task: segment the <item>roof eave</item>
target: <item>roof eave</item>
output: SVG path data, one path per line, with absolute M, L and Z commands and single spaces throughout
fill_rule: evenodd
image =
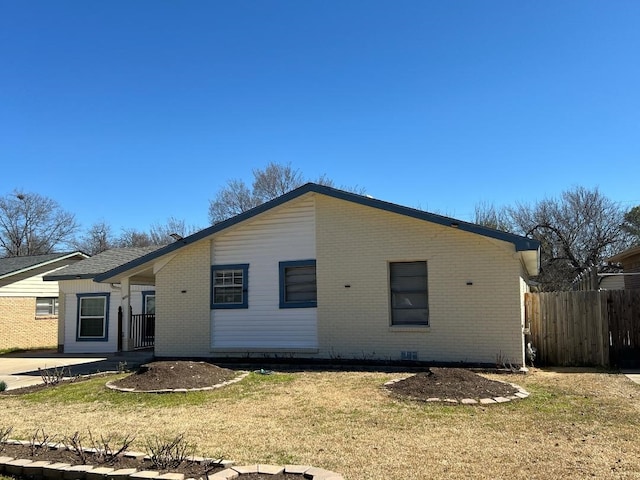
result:
M 613 263 L 617 263 L 621 262 L 625 259 L 632 256 L 640 253 L 640 245 L 632 247 L 611 257 L 607 259 L 607 262 Z
M 78 275 L 48 275 L 42 278 L 46 281 L 53 281 L 70 280 L 89 279 L 93 279 L 96 274 L 80 274 Z
M 309 193 L 315 193 L 340 199 L 382 210 L 403 215 L 507 242 L 513 244 L 517 252 L 530 251 L 538 252 L 541 244 L 536 240 L 447 217 L 415 209 L 321 185 L 308 183 L 296 189 L 245 212 L 211 226 L 182 239 L 101 274 L 95 276 L 94 282 L 108 282 L 120 279 L 128 272 L 156 259 L 199 241 L 228 228 Z
M 80 251 L 76 251 L 71 253 L 65 254 L 50 260 L 32 265 L 12 272 L 9 272 L 3 275 L 0 275 L 0 279 L 6 278 L 23 273 L 55 263 L 79 255 L 83 256 L 84 258 L 88 258 L 90 256 Z

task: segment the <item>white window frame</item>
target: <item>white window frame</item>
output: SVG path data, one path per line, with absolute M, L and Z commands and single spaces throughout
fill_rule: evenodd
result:
M 78 294 L 77 311 L 77 324 L 76 341 L 108 341 L 109 300 L 110 294 L 108 293 L 97 293 L 93 294 Z M 84 300 L 102 298 L 104 302 L 102 315 L 82 315 L 82 304 Z M 81 335 L 82 329 L 82 324 L 83 320 L 94 320 L 97 319 L 102 319 L 102 335 Z
M 248 274 L 249 264 L 233 264 L 229 265 L 213 265 L 211 268 L 211 309 L 244 309 L 248 308 Z M 241 291 L 241 299 L 239 302 L 235 301 L 216 301 L 218 290 L 222 293 L 226 290 L 234 290 L 233 296 L 240 287 Z M 230 284 L 225 281 L 228 278 L 232 279 Z M 237 279 L 242 281 L 236 284 Z M 225 275 L 232 275 L 226 278 Z M 222 273 L 223 277 L 218 276 Z M 222 278 L 222 282 L 218 281 Z
M 58 316 L 59 301 L 58 297 L 36 297 L 36 316 Z M 47 312 L 39 311 L 39 306 L 45 306 L 46 304 Z

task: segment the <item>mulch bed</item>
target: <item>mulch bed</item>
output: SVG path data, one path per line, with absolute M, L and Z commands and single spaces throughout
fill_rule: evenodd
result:
M 184 473 L 186 478 L 198 478 L 208 473 L 214 473 L 225 468 L 219 465 L 203 465 L 196 462 L 184 462 L 165 470 L 161 470 L 154 466 L 150 460 L 139 459 L 120 456 L 107 460 L 105 456 L 100 457 L 92 454 L 86 454 L 86 462 L 82 461 L 80 456 L 72 450 L 42 447 L 36 445 L 33 449 L 29 446 L 6 444 L 0 451 L 0 455 L 16 458 L 30 459 L 36 461 L 45 461 L 67 463 L 74 465 L 88 464 L 93 466 L 108 467 L 116 469 L 135 468 L 139 470 L 159 470 L 163 473 L 167 472 Z
M 120 456 L 107 460 L 103 457 L 88 454 L 85 463 L 96 467 L 107 467 L 116 469 L 135 468 L 139 471 L 148 470 L 154 470 L 164 472 L 183 473 L 186 478 L 206 478 L 207 474 L 211 475 L 226 468 L 215 464 L 202 464 L 195 462 L 184 462 L 164 470 L 156 468 L 150 460 L 131 458 Z M 29 459 L 35 461 L 43 461 L 67 463 L 74 465 L 82 465 L 83 463 L 79 455 L 70 450 L 62 449 L 53 449 L 45 447 L 5 444 L 0 447 L 0 456 L 6 456 L 14 458 Z M 244 474 L 239 477 L 243 480 L 299 480 L 304 477 L 300 475 L 283 473 L 278 475 L 260 474 Z
M 205 362 L 183 361 L 157 361 L 142 366 L 138 372 L 117 381 L 111 382 L 115 386 L 125 388 L 132 388 L 138 391 L 149 391 L 167 389 L 194 389 L 210 387 L 238 377 L 238 372 Z
M 412 399 L 425 401 L 430 398 L 449 399 L 455 400 L 506 397 L 514 395 L 519 390 L 509 384 L 491 380 L 465 369 L 455 368 L 438 368 L 434 367 L 397 382 L 387 385 L 388 389 L 396 395 Z

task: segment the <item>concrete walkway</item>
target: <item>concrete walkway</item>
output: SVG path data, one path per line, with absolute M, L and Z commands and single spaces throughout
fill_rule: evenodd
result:
M 54 351 L 32 351 L 8 354 L 0 356 L 0 380 L 6 382 L 8 390 L 44 383 L 39 369 L 51 369 L 65 367 L 65 376 L 86 375 L 99 372 L 116 371 L 124 369 L 133 370 L 143 363 L 147 363 L 153 359 L 153 350 L 144 350 L 143 351 L 123 352 L 108 354 L 59 354 Z
M 640 384 L 640 370 L 626 370 L 622 372 L 624 374 L 630 379 L 634 382 Z

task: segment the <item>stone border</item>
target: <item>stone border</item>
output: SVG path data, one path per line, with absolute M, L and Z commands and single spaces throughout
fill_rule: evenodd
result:
M 241 372 L 238 376 L 230 380 L 208 387 L 185 389 L 187 388 L 177 389 L 142 390 L 138 390 L 133 388 L 119 387 L 115 385 L 110 381 L 106 383 L 106 387 L 110 389 L 126 393 L 153 393 L 157 394 L 168 393 L 181 393 L 205 391 L 209 391 L 227 386 L 241 381 L 248 376 L 251 372 Z
M 518 390 L 515 394 L 507 397 L 496 397 L 475 399 L 469 398 L 461 399 L 461 400 L 445 398 L 443 399 L 436 397 L 421 399 L 409 396 L 405 398 L 427 402 L 437 402 L 454 405 L 460 404 L 465 405 L 488 405 L 502 403 L 506 403 L 511 401 L 525 399 L 529 397 L 531 394 L 518 385 L 497 380 L 494 381 L 506 384 L 511 386 Z M 405 379 L 403 377 L 398 379 L 394 379 L 384 383 L 384 386 L 387 387 Z M 399 397 L 401 395 L 393 394 Z M 393 393 L 388 389 L 386 390 Z
M 35 480 L 185 480 L 184 474 L 171 472 L 162 474 L 158 471 L 150 470 L 139 470 L 135 468 L 117 469 L 111 467 L 63 463 L 0 456 L 0 473 L 5 473 L 18 477 L 24 476 Z M 277 475 L 283 473 L 299 475 L 301 479 L 322 480 L 344 480 L 343 476 L 335 472 L 307 465 L 287 465 L 283 466 L 264 464 L 258 464 L 239 466 L 234 466 L 232 461 L 223 461 L 219 462 L 224 469 L 208 476 L 208 480 L 229 480 L 241 478 L 243 474 L 258 473 L 268 475 Z M 142 452 L 123 452 L 124 456 L 135 458 L 149 458 Z M 30 446 L 30 441 L 6 440 L 5 444 L 22 445 Z M 200 463 L 219 460 L 193 456 L 192 461 Z M 65 445 L 51 443 L 47 446 L 52 449 L 68 449 Z M 202 478 L 198 479 L 187 478 L 186 480 L 205 480 Z M 92 449 L 86 449 L 89 453 Z

